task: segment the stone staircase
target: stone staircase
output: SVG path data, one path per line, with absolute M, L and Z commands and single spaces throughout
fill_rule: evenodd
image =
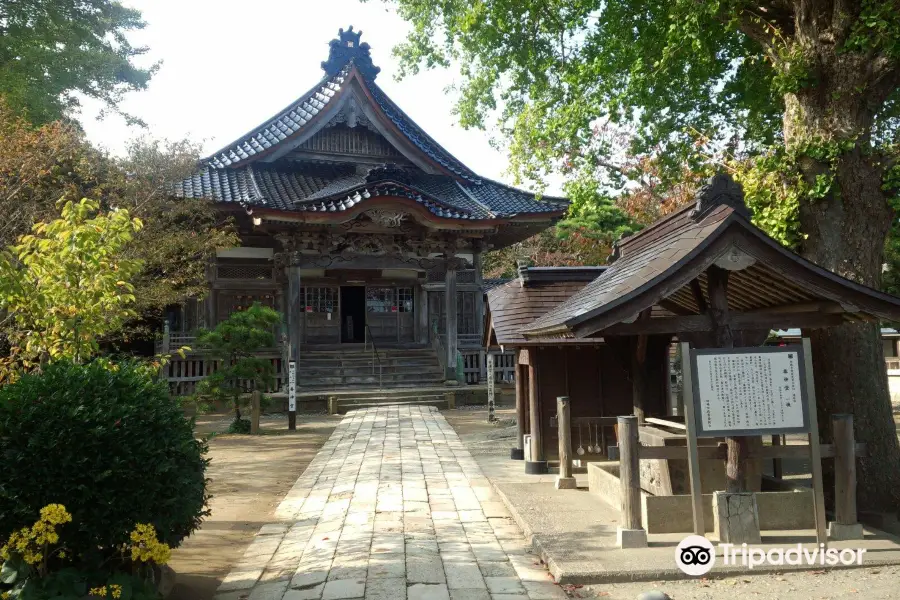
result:
M 371 348 L 367 350 L 360 346 L 334 346 L 303 347 L 297 367 L 297 395 L 315 394 L 329 397 L 329 412 L 345 412 L 350 409 L 390 404 L 415 404 L 446 405 L 447 401 L 441 388 L 444 384 L 444 376 L 434 352 L 431 347 L 378 348 L 378 360 L 373 360 Z

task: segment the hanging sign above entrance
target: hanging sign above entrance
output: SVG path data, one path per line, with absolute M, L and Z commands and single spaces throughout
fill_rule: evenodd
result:
M 691 366 L 693 377 L 693 397 L 697 437 L 740 436 L 771 434 L 804 433 L 809 432 L 809 421 L 803 348 L 799 346 L 783 346 L 730 349 L 703 349 L 691 350 Z

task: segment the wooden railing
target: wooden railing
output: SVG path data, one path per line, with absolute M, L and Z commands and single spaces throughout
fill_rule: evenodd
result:
M 474 384 L 487 381 L 487 364 L 486 357 L 488 353 L 485 349 L 460 349 L 463 361 L 463 373 L 466 384 Z M 515 371 L 515 352 L 508 352 L 489 351 L 494 355 L 494 377 L 495 383 L 514 383 Z
M 162 376 L 169 382 L 170 392 L 173 396 L 185 396 L 194 394 L 198 383 L 205 378 L 215 372 L 219 367 L 219 361 L 212 360 L 199 355 L 188 354 L 183 358 L 176 355 L 162 368 Z M 287 382 L 287 365 L 278 351 L 268 351 L 257 354 L 261 358 L 268 358 L 273 365 L 275 372 L 275 379 L 273 385 L 268 389 L 263 391 L 270 393 L 280 391 Z M 242 380 L 238 383 L 248 391 L 253 389 L 252 382 Z

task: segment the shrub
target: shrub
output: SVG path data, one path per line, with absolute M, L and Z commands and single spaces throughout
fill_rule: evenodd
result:
M 266 390 L 273 384 L 275 372 L 270 360 L 254 356 L 259 350 L 276 345 L 273 329 L 281 320 L 281 314 L 255 301 L 248 309 L 233 313 L 212 330 L 200 330 L 197 339 L 199 346 L 204 349 L 205 356 L 220 363 L 217 371 L 200 382 L 198 389 L 198 397 L 214 400 L 227 400 L 232 403 L 235 419 L 229 429 L 229 433 L 250 433 L 249 421 L 244 425 L 241 413 L 242 395 L 255 389 Z
M 129 535 L 137 523 L 151 524 L 158 533 L 160 541 L 174 547 L 198 527 L 207 510 L 205 442 L 193 439 L 192 422 L 184 417 L 178 401 L 169 397 L 165 384 L 154 382 L 145 367 L 133 362 L 111 364 L 96 361 L 83 366 L 64 361 L 51 364 L 39 373 L 29 374 L 0 391 L 0 535 L 32 525 L 46 504 L 63 503 L 74 517 L 66 532 L 66 544 L 75 565 L 90 569 L 117 555 L 117 547 L 129 543 Z

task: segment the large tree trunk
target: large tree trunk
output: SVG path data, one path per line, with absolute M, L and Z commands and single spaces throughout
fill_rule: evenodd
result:
M 819 175 L 832 173 L 835 182 L 825 198 L 800 201 L 800 228 L 806 236 L 800 251 L 806 258 L 844 277 L 876 288 L 880 285 L 884 244 L 894 214 L 882 189 L 883 168 L 876 153 L 866 152 L 874 116 L 872 107 L 879 104 L 872 94 L 859 94 L 859 85 L 872 92 L 871 82 L 863 80 L 872 73 L 858 56 L 838 54 L 830 47 L 819 44 L 815 53 L 816 84 L 794 94 L 787 94 L 784 122 L 785 141 L 789 148 L 802 149 L 808 144 L 818 145 L 856 140 L 852 149 L 846 149 L 834 160 L 814 158 L 815 152 L 805 153 L 798 164 L 807 182 L 812 184 Z M 825 441 L 831 440 L 831 414 L 853 413 L 857 440 L 867 443 L 869 456 L 859 462 L 858 497 L 860 510 L 895 512 L 900 504 L 900 448 L 893 419 L 878 325 L 872 324 L 810 330 L 820 427 Z M 826 460 L 823 465 L 826 475 L 826 490 L 832 490 L 833 465 Z

